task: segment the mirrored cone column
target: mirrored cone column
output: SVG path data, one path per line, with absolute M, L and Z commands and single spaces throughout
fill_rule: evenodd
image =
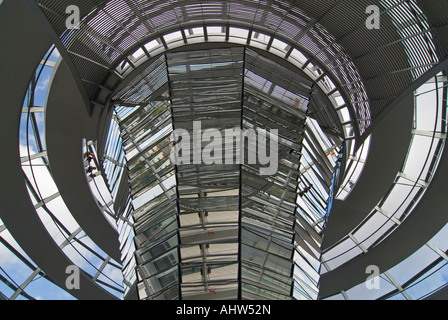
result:
M 177 175 L 179 203 L 181 279 L 181 299 L 291 299 L 293 283 L 292 276 L 293 264 L 295 215 L 301 144 L 306 117 L 305 113 L 308 100 L 305 96 L 298 96 L 283 102 L 274 97 L 281 87 L 265 80 L 268 90 L 264 91 L 251 80 L 275 76 L 281 83 L 283 68 L 248 49 L 232 48 L 174 53 L 167 54 L 173 114 L 173 123 L 175 130 L 185 130 L 184 136 L 176 141 L 181 144 L 183 139 L 189 139 L 190 148 L 182 148 L 182 152 L 191 151 L 189 157 L 179 153 L 184 163 L 177 166 Z M 238 134 L 252 129 L 256 135 L 262 133 L 267 136 L 266 155 L 278 151 L 278 171 L 270 175 L 262 175 L 259 161 L 249 164 L 250 153 L 257 153 L 257 146 L 249 143 L 249 138 Z M 214 139 L 202 139 L 211 128 L 222 138 L 222 155 L 206 153 Z M 278 150 L 270 150 L 271 129 L 278 129 Z M 228 134 L 230 129 L 235 135 L 232 145 L 225 143 Z M 215 163 L 206 163 L 206 157 L 211 155 Z M 244 154 L 240 155 L 241 142 L 244 146 Z M 243 161 L 236 160 L 243 156 Z
M 225 136 L 225 129 L 241 129 L 241 102 L 243 83 L 244 48 L 232 48 L 227 49 L 206 50 L 167 54 L 173 114 L 173 122 L 175 130 L 184 130 L 189 134 L 183 139 L 189 139 L 189 148 L 183 148 L 181 157 L 186 159 L 184 163 L 177 165 L 177 173 L 181 255 L 181 294 L 183 300 L 202 299 L 238 299 L 239 279 L 239 203 L 241 166 L 234 161 L 236 148 L 222 149 L 218 150 L 224 140 L 219 138 Z M 200 138 L 210 130 L 214 130 L 215 136 L 209 140 Z M 212 142 L 216 142 L 218 147 L 212 152 L 206 153 L 207 147 Z M 232 161 L 225 161 L 226 154 Z

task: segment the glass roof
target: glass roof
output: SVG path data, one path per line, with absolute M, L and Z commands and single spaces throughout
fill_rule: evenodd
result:
M 411 142 L 406 160 L 387 194 L 359 226 L 337 244 L 324 252 L 322 258 L 323 264 L 322 273 L 326 273 L 377 246 L 407 219 L 424 195 L 435 173 L 443 148 L 443 142 L 446 138 L 446 118 L 447 112 L 445 83 L 441 81 L 444 77 L 440 74 L 415 91 L 415 103 L 414 123 Z M 435 241 L 446 236 L 446 227 L 438 235 L 416 253 L 390 270 L 390 276 L 382 275 L 382 281 L 390 284 L 383 287 L 385 291 L 366 291 L 364 283 L 346 292 L 348 298 L 369 299 L 420 299 L 429 294 L 429 287 L 445 286 L 446 282 L 435 285 L 437 276 L 446 273 L 446 261 L 437 267 L 432 265 L 427 261 L 440 260 L 440 247 L 430 245 Z M 391 276 L 402 285 L 401 289 L 392 284 Z M 422 257 L 422 252 L 427 252 L 431 257 Z M 446 245 L 437 243 L 444 251 Z M 406 279 L 402 277 L 403 273 L 409 276 Z M 412 277 L 413 281 L 407 281 Z
M 393 28 L 386 43 L 366 42 L 378 49 L 357 51 L 351 37 L 361 32 L 360 27 L 352 26 L 348 34 L 335 27 L 333 35 L 325 27 L 343 2 L 325 5 L 325 13 L 317 14 L 319 8 L 300 9 L 288 1 L 219 1 L 195 3 L 191 1 L 104 1 L 101 6 L 82 2 L 83 19 L 80 30 L 66 30 L 62 21 L 64 5 L 47 0 L 35 0 L 60 37 L 64 55 L 72 61 L 73 74 L 81 78 L 83 92 L 94 102 L 104 80 L 112 76 L 122 83 L 111 99 L 114 109 L 104 149 L 92 141 L 84 140 L 82 154 L 93 152 L 97 173 L 86 167 L 86 177 L 100 210 L 119 232 L 122 262 L 114 261 L 96 245 L 82 229 L 66 207 L 51 174 L 45 143 L 45 106 L 50 78 L 60 56 L 54 48 L 49 51 L 35 72 L 22 108 L 20 156 L 26 185 L 37 214 L 56 243 L 71 260 L 77 262 L 93 281 L 118 297 L 125 297 L 136 284 L 140 299 L 196 299 L 200 298 L 243 299 L 314 299 L 318 297 L 320 275 L 335 269 L 380 244 L 410 215 L 431 182 L 446 140 L 446 89 L 441 74 L 416 92 L 415 121 L 407 159 L 388 192 L 360 225 L 334 246 L 321 253 L 323 231 L 334 199 L 344 200 L 355 187 L 369 153 L 370 137 L 355 151 L 356 139 L 365 133 L 395 97 L 440 61 L 430 26 L 417 1 L 380 0 L 382 13 Z M 329 298 L 422 299 L 432 291 L 446 286 L 446 248 L 442 240 L 446 235 L 445 228 L 410 258 L 380 275 L 382 290 L 372 296 L 361 285 Z M 30 282 L 27 289 L 18 285 L 28 282 L 9 268 L 0 267 L 0 292 L 16 299 L 33 299 L 33 291 L 38 285 L 53 286 L 48 277 L 23 254 L 0 221 L 0 248 L 28 270 Z M 215 139 L 233 130 L 232 142 L 218 154 L 214 148 L 214 164 L 196 163 L 204 141 L 194 144 L 199 122 L 199 133 Z M 264 146 L 265 158 L 278 154 L 278 170 L 271 176 L 262 175 L 267 163 L 251 162 L 251 136 L 238 135 L 243 130 L 268 138 Z M 368 66 L 377 54 L 403 58 L 402 64 L 385 64 L 382 71 Z M 191 160 L 172 153 L 187 136 L 193 138 Z M 208 49 L 196 50 L 194 45 L 208 43 Z M 185 133 L 179 143 L 177 132 Z M 240 155 L 249 162 L 238 163 Z M 354 10 L 365 6 L 361 0 Z

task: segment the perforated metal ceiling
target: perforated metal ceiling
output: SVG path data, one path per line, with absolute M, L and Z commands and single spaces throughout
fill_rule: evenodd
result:
M 437 42 L 444 39 L 445 29 L 432 30 L 424 12 L 418 7 L 418 1 L 378 0 L 347 1 L 339 0 L 311 1 L 147 1 L 125 0 L 102 1 L 84 0 L 77 1 L 69 0 L 58 1 L 38 0 L 37 2 L 64 44 L 74 64 L 88 96 L 94 100 L 98 87 L 111 71 L 133 52 L 152 39 L 157 39 L 167 48 L 167 44 L 162 36 L 179 29 L 185 41 L 187 29 L 213 25 L 246 27 L 249 31 L 263 32 L 285 42 L 288 46 L 300 48 L 311 62 L 316 63 L 334 80 L 356 113 L 357 121 L 355 129 L 361 135 L 390 103 L 418 77 L 439 61 L 436 51 L 442 46 Z M 84 17 L 80 30 L 67 30 L 65 26 L 65 9 L 72 4 L 79 6 Z M 365 25 L 366 7 L 375 3 L 382 9 L 381 30 L 368 30 Z M 446 51 L 439 51 L 439 56 L 444 55 Z M 436 39 L 434 33 L 443 34 Z M 442 12 L 447 7 L 440 7 Z

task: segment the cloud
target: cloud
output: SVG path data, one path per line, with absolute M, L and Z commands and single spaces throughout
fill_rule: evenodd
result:
M 16 256 L 9 251 L 9 249 L 8 249 L 2 245 L 0 245 L 0 264 L 3 268 L 6 266 L 11 266 L 18 265 L 19 263 L 19 261 Z
M 51 60 L 55 59 L 55 60 L 59 59 L 60 55 L 59 51 L 56 49 L 55 49 L 52 54 L 50 58 Z
M 50 76 L 48 76 L 43 79 L 44 80 L 39 80 L 38 85 L 36 87 L 36 91 L 46 91 L 50 82 Z

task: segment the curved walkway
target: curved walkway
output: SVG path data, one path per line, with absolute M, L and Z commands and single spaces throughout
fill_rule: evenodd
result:
M 53 281 L 57 285 L 64 289 L 67 277 L 66 270 L 72 263 L 57 245 L 47 232 L 37 214 L 26 189 L 22 173 L 18 149 L 19 143 L 19 128 L 21 109 L 28 84 L 37 65 L 52 44 L 45 31 L 24 0 L 4 1 L 0 13 L 0 30 L 8 30 L 0 34 L 0 42 L 4 50 L 0 50 L 0 67 L 3 75 L 0 79 L 0 93 L 2 97 L 2 116 L 0 122 L 3 140 L 2 146 L 4 156 L 0 160 L 0 165 L 2 169 L 2 185 L 5 186 L 0 194 L 0 199 L 2 206 L 0 217 L 14 238 L 20 246 L 28 255 Z M 73 296 L 79 299 L 117 299 L 93 282 L 89 277 L 82 273 L 80 280 L 80 285 L 83 290 L 69 291 Z M 21 12 L 21 18 L 17 20 L 17 12 Z
M 446 149 L 443 154 L 437 171 L 424 196 L 412 213 L 392 234 L 377 246 L 336 269 L 321 276 L 320 285 L 320 298 L 325 298 L 349 289 L 367 280 L 366 268 L 371 265 L 377 265 L 383 273 L 407 258 L 424 245 L 439 231 L 448 223 L 448 212 L 446 209 L 446 178 L 448 175 L 448 157 Z

